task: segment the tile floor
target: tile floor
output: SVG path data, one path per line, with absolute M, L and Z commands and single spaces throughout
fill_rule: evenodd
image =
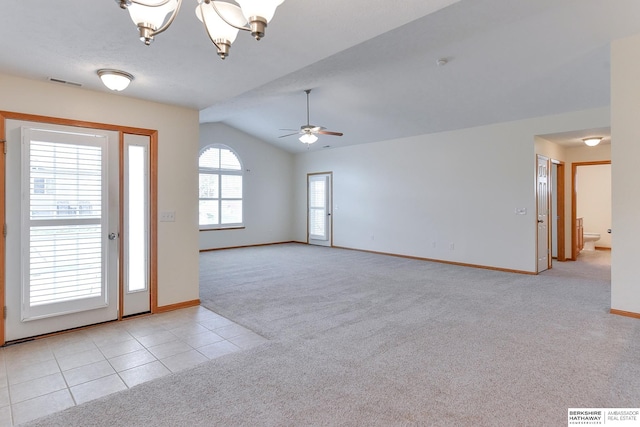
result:
M 0 426 L 12 426 L 62 410 L 196 365 L 223 355 L 257 346 L 268 340 L 239 325 L 202 307 L 193 307 L 176 311 L 111 323 L 55 336 L 0 348 Z

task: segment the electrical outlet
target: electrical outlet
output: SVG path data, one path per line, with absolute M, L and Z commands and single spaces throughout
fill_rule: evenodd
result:
M 449 248 L 450 250 L 454 250 L 455 246 L 453 242 L 451 244 L 450 242 Z

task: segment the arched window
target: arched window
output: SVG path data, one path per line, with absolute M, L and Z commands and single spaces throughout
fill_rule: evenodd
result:
M 199 221 L 200 229 L 213 229 L 243 226 L 243 170 L 240 159 L 232 149 L 224 145 L 215 144 L 206 146 L 199 155 Z

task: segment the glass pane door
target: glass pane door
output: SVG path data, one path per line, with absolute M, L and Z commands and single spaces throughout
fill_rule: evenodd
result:
M 327 246 L 331 245 L 331 174 L 315 174 L 308 176 L 308 229 L 309 243 L 314 244 Z
M 108 240 L 108 234 L 118 232 L 118 133 L 113 132 L 19 121 L 7 120 L 6 210 L 7 233 L 6 242 L 6 289 L 7 313 L 5 327 L 8 341 L 116 319 L 118 315 L 117 294 L 117 266 L 118 240 Z

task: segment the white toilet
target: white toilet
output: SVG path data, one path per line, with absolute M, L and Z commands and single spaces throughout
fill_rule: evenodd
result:
M 584 232 L 583 235 L 584 246 L 583 250 L 590 251 L 595 251 L 595 242 L 599 240 L 600 238 L 600 234 L 598 233 L 594 233 Z

